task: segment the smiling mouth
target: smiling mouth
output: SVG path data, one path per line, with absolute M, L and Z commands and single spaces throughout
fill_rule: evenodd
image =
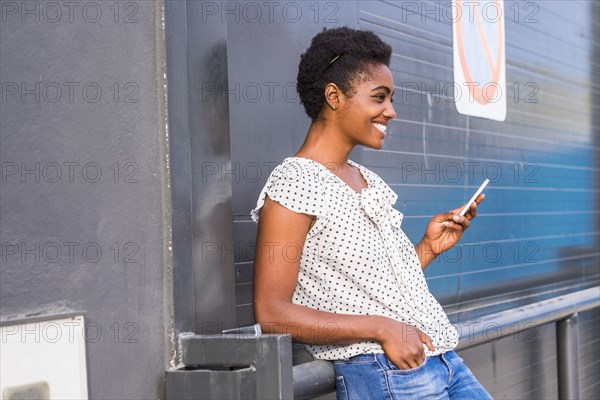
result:
M 387 126 L 379 123 L 372 123 L 373 127 L 374 126 L 381 132 L 385 135 L 386 133 Z

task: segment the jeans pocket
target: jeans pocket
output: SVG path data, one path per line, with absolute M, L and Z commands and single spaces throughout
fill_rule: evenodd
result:
M 336 376 L 336 399 L 339 400 L 348 400 L 348 395 L 345 383 L 344 377 L 340 375 L 341 376 Z
M 424 369 L 426 365 L 429 358 L 427 357 L 422 364 L 421 364 L 414 368 L 408 369 L 400 369 L 394 364 L 390 361 L 389 362 L 391 369 L 385 372 L 388 374 L 395 375 L 406 375 L 415 374 L 419 372 Z

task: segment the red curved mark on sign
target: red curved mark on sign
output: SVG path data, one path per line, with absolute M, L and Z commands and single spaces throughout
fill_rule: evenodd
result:
M 495 99 L 495 95 L 498 87 L 501 68 L 502 55 L 503 47 L 501 42 L 503 35 L 503 23 L 499 20 L 497 24 L 498 26 L 497 41 L 498 39 L 496 61 L 497 62 L 493 62 L 487 39 L 481 25 L 479 14 L 476 10 L 478 3 L 474 3 L 473 9 L 480 39 L 482 43 L 490 70 L 492 79 L 491 83 L 495 83 L 491 86 L 487 84 L 482 86 L 468 85 L 469 90 L 475 99 L 479 104 L 486 105 L 490 104 L 490 100 Z M 473 78 L 466 59 L 465 50 L 463 40 L 462 24 L 459 20 L 456 24 L 456 28 L 459 56 L 460 61 L 466 82 L 474 82 Z M 462 0 L 456 0 L 457 6 L 462 10 Z M 502 9 L 498 0 L 496 0 L 497 7 L 500 11 Z M 487 93 L 488 89 L 492 91 L 492 96 Z

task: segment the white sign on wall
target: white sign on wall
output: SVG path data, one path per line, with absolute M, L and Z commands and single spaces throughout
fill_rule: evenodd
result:
M 86 334 L 83 314 L 77 316 L 40 321 L 0 325 L 0 393 L 2 398 L 44 398 L 35 396 L 45 392 L 50 399 L 73 400 L 84 400 L 88 398 L 86 356 L 85 344 Z
M 503 0 L 453 0 L 452 6 L 453 16 L 453 55 L 455 90 L 455 102 L 458 113 L 501 121 L 506 118 L 505 37 L 504 10 Z

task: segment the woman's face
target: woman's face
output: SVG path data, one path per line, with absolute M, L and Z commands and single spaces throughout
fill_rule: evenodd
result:
M 392 74 L 388 67 L 382 64 L 373 68 L 371 77 L 367 80 L 358 80 L 354 86 L 354 93 L 351 98 L 344 97 L 343 103 L 339 109 L 343 114 L 340 119 L 340 127 L 354 145 L 358 144 L 377 149 L 382 147 L 388 122 L 396 117 L 392 102 L 394 87 Z

